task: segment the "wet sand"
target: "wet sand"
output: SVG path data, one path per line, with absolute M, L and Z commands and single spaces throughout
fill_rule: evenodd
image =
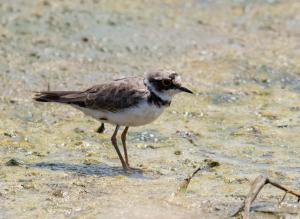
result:
M 299 146 L 300 116 L 300 2 L 295 0 L 229 1 L 181 1 L 177 0 L 151 1 L 120 1 L 83 0 L 79 1 L 40 0 L 28 1 L 22 0 L 4 1 L 0 2 L 0 94 L 0 218 L 65 218 L 227 218 L 241 203 L 248 191 L 251 183 L 259 174 L 266 174 L 276 180 L 299 190 L 300 154 Z M 131 165 L 139 169 L 127 174 L 121 170 L 117 155 L 110 143 L 110 136 L 114 128 L 108 124 L 105 134 L 95 133 L 100 123 L 67 106 L 32 102 L 32 91 L 45 89 L 64 90 L 84 89 L 92 85 L 124 76 L 143 75 L 145 71 L 170 67 L 181 73 L 184 83 L 195 92 L 194 96 L 183 94 L 176 96 L 170 108 L 155 122 L 144 127 L 130 128 L 128 143 Z M 219 162 L 220 166 L 196 176 L 185 194 L 176 197 L 172 196 L 183 179 L 202 163 L 205 158 Z M 276 203 L 284 193 L 268 186 L 259 197 L 260 202 Z M 254 213 L 255 218 L 278 218 L 278 215 Z M 21 164 L 13 167 L 7 163 L 12 158 Z M 292 197 L 288 197 L 290 203 L 296 202 Z

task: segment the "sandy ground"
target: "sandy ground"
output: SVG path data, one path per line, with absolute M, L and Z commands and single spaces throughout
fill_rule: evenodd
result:
M 300 159 L 299 138 L 300 125 L 300 2 L 296 0 L 211 1 L 147 0 L 134 1 L 124 0 L 111 1 L 107 0 L 42 0 L 17 0 L 9 1 L 1 0 L 0 5 L 0 208 L 0 218 L 227 218 L 241 203 L 248 191 L 251 182 L 260 174 L 266 174 L 276 180 L 299 190 Z M 116 154 L 110 143 L 110 136 L 114 127 L 108 125 L 105 134 L 95 133 L 100 123 L 67 106 L 32 102 L 32 90 L 45 90 L 49 85 L 52 90 L 74 90 L 84 89 L 92 85 L 124 76 L 142 75 L 147 71 L 161 68 L 171 68 L 181 73 L 184 83 L 195 92 L 194 96 L 183 94 L 176 97 L 171 106 L 157 121 L 146 126 L 131 129 L 128 138 L 129 152 L 132 165 L 139 169 L 128 173 L 122 171 Z M 221 165 L 196 176 L 192 181 L 186 193 L 174 197 L 174 193 L 182 180 L 205 160 L 212 159 Z M 280 199 L 283 193 L 268 186 L 259 197 L 258 203 L 266 208 Z M 298 216 L 280 212 L 275 214 L 253 213 L 254 218 L 278 218 L 281 214 L 293 218 Z M 12 166 L 7 162 L 14 158 L 20 165 Z M 288 202 L 295 203 L 293 197 L 287 197 Z

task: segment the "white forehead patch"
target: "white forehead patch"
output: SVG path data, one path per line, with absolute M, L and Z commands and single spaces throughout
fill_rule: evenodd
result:
M 177 84 L 181 84 L 181 77 L 178 75 L 177 75 L 174 80 L 174 83 Z

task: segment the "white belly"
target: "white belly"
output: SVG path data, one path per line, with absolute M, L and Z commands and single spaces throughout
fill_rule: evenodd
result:
M 127 110 L 123 110 L 118 112 L 114 112 L 102 111 L 84 108 L 83 107 L 73 106 L 76 108 L 80 110 L 86 114 L 94 118 L 103 122 L 114 124 L 117 124 L 121 126 L 139 126 L 144 125 L 150 123 L 160 116 L 164 109 L 164 107 L 157 107 L 157 106 L 153 104 L 149 104 L 145 101 L 135 107 L 128 108 Z

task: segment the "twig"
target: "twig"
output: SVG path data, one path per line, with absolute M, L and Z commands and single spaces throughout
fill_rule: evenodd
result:
M 287 193 L 291 194 L 298 197 L 299 199 L 300 197 L 300 192 L 299 192 L 284 185 L 278 184 L 280 183 L 275 182 L 272 180 L 268 178 L 267 180 L 267 184 L 268 183 L 286 192 Z
M 285 198 L 288 193 L 286 191 L 284 195 L 282 198 L 279 203 L 281 204 L 285 199 Z
M 203 161 L 206 162 L 195 170 L 195 171 L 182 181 L 180 185 L 177 190 L 176 194 L 181 193 L 179 192 L 184 192 L 186 191 L 189 184 L 192 178 L 200 171 L 205 171 L 209 169 L 220 165 L 219 162 L 207 159 Z
M 266 183 L 267 183 L 267 177 L 260 175 L 262 176 L 257 177 L 254 182 L 248 194 L 244 204 L 244 209 L 243 218 L 247 218 L 248 219 L 249 217 L 250 212 L 250 208 L 252 203 L 256 198 L 258 194 Z
M 251 205 L 254 201 L 259 193 L 266 184 L 270 184 L 286 192 L 285 193 L 284 197 L 281 199 L 280 203 L 282 202 L 288 193 L 293 195 L 300 199 L 300 192 L 299 192 L 288 187 L 280 184 L 271 180 L 267 177 L 262 175 L 259 175 L 255 180 L 252 185 L 248 194 L 243 204 L 232 216 L 236 216 L 242 212 L 243 210 L 242 217 L 244 219 L 249 219 L 250 217 L 250 211 Z

